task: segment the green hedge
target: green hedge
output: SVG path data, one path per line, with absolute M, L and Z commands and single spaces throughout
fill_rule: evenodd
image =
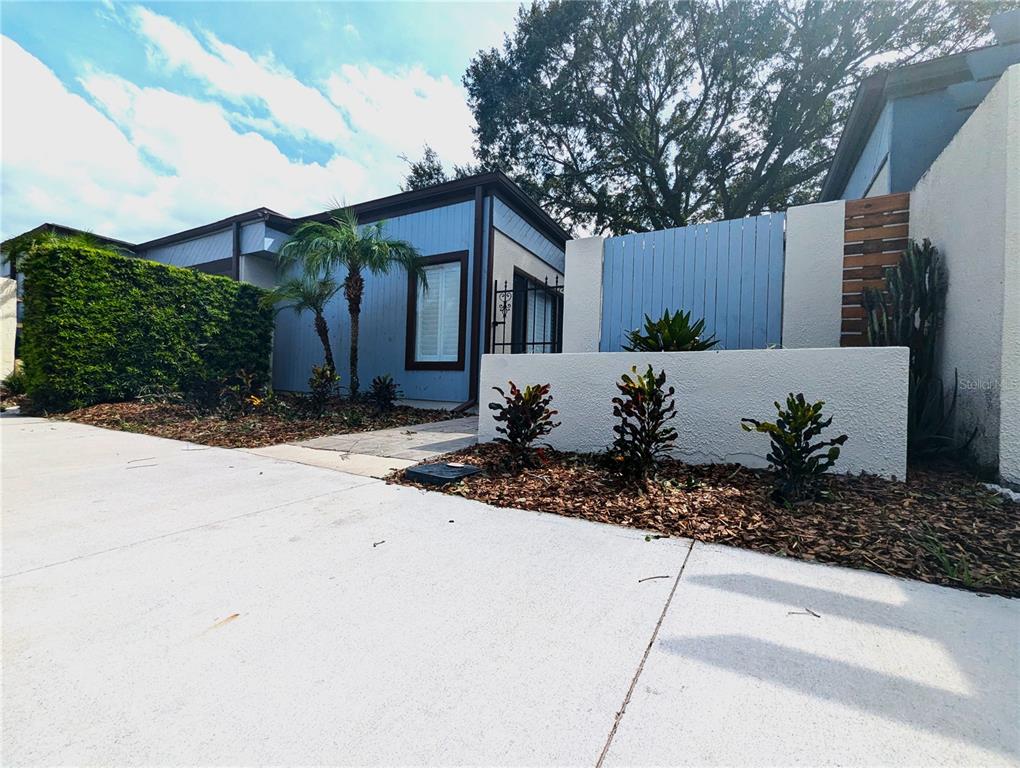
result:
M 241 368 L 256 375 L 259 384 L 268 384 L 273 323 L 272 310 L 261 307 L 262 289 L 226 278 L 121 255 L 72 241 L 48 240 L 33 246 L 19 265 L 25 275 L 23 334 L 23 357 L 28 377 L 28 391 L 34 405 L 47 410 L 66 410 L 94 403 L 127 400 L 150 388 L 161 387 L 185 391 L 212 390 Z

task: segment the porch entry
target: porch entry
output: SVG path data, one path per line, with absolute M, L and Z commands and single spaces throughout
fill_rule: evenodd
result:
M 557 276 L 551 285 L 546 278 L 540 282 L 518 270 L 514 275 L 512 286 L 507 280 L 500 288 L 499 281 L 493 283 L 492 352 L 496 354 L 510 354 L 557 353 L 562 351 L 563 309 L 563 285 Z

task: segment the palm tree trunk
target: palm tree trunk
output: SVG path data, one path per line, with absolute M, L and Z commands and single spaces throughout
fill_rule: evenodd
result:
M 325 361 L 331 372 L 336 373 L 336 369 L 329 338 L 328 326 L 322 314 L 316 312 L 314 322 L 316 332 L 323 346 Z
M 352 399 L 357 397 L 359 389 L 358 366 L 358 341 L 360 321 L 360 310 L 364 286 L 364 280 L 358 268 L 350 268 L 344 283 L 344 291 L 348 306 L 350 318 L 350 351 L 349 355 L 350 377 L 349 393 Z

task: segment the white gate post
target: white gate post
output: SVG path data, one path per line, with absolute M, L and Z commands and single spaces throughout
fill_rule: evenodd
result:
M 591 237 L 568 241 L 566 245 L 562 352 L 599 352 L 601 327 L 602 288 L 604 237 Z

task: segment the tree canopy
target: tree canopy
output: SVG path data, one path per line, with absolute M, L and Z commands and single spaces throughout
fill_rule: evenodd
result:
M 502 47 L 478 52 L 463 78 L 476 121 L 476 155 L 481 169 L 502 168 L 553 214 L 598 233 L 681 226 L 691 222 L 751 215 L 813 200 L 832 157 L 858 82 L 876 68 L 921 60 L 976 45 L 987 32 L 987 17 L 1006 3 L 972 3 L 949 0 L 891 0 L 887 2 L 846 2 L 839 0 L 743 0 L 567 2 L 556 0 L 524 6 Z M 446 177 L 433 151 L 413 182 Z

